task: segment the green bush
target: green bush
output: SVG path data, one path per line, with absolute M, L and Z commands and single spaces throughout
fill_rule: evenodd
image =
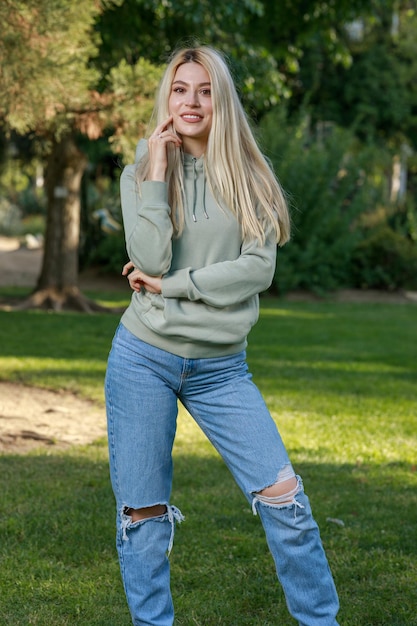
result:
M 313 137 L 304 125 L 290 127 L 281 113 L 273 113 L 262 121 L 263 146 L 271 161 L 285 190 L 289 193 L 293 223 L 292 242 L 279 251 L 275 285 L 276 290 L 282 294 L 290 290 L 305 289 L 320 293 L 347 286 L 351 283 L 351 257 L 362 236 L 356 225 L 359 215 L 377 204 L 383 192 L 383 181 L 374 175 L 374 164 L 380 157 L 373 147 L 359 146 L 351 132 L 334 127 L 328 127 L 327 136 Z
M 21 220 L 20 231 L 22 235 L 30 234 L 37 235 L 44 235 L 46 226 L 45 221 L 45 216 L 42 214 L 30 214 L 25 217 Z
M 119 185 L 118 181 L 113 181 L 108 177 L 101 177 L 99 181 L 85 183 L 81 217 L 81 238 L 79 252 L 80 268 L 84 269 L 91 266 L 98 267 L 104 272 L 120 274 L 121 269 L 127 258 L 124 236 L 122 215 L 121 211 Z
M 368 236 L 359 243 L 352 257 L 352 275 L 355 287 L 394 290 L 404 288 L 417 289 L 417 244 L 387 225 L 383 225 L 376 230 L 370 232 Z
M 17 201 L 22 211 L 23 216 L 40 215 L 46 215 L 46 197 L 44 189 L 37 189 L 32 185 L 30 185 L 20 192 Z
M 87 265 L 99 267 L 103 272 L 116 273 L 119 275 L 123 266 L 128 260 L 126 251 L 124 235 L 123 231 L 111 234 L 103 234 L 100 240 L 92 251 Z
M 15 236 L 20 233 L 21 212 L 18 206 L 6 198 L 4 197 L 0 197 L 0 234 L 8 236 Z

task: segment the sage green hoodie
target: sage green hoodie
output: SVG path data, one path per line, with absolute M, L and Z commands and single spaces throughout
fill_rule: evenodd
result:
M 248 332 L 259 318 L 259 293 L 269 287 L 274 276 L 276 257 L 276 241 L 271 235 L 263 246 L 255 240 L 243 241 L 238 220 L 228 208 L 219 206 L 206 184 L 204 157 L 197 159 L 184 153 L 185 225 L 182 234 L 174 238 L 167 195 L 167 183 L 147 180 L 141 184 L 141 195 L 138 194 L 135 176 L 136 165 L 126 165 L 121 176 L 121 200 L 127 252 L 134 265 L 149 275 L 162 276 L 162 294 L 153 294 L 142 289 L 140 293 L 133 292 L 131 302 L 121 319 L 124 326 L 140 339 L 159 348 L 185 358 L 202 358 L 226 356 L 246 349 Z M 141 140 L 137 147 L 136 162 L 147 152 L 147 141 Z

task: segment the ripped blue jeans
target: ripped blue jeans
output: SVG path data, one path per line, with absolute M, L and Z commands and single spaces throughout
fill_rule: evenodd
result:
M 126 328 L 119 324 L 109 357 L 105 383 L 111 480 L 117 507 L 117 548 L 124 587 L 133 623 L 137 626 L 173 626 L 174 612 L 170 589 L 169 553 L 173 542 L 175 523 L 184 520 L 181 512 L 170 503 L 173 472 L 172 449 L 176 431 L 177 403 L 179 399 L 221 455 L 255 513 L 259 514 L 290 612 L 301 626 L 337 626 L 338 598 L 317 528 L 299 476 L 296 488 L 282 498 L 268 498 L 260 493 L 266 488 L 295 476 L 282 440 L 258 389 L 251 380 L 244 353 L 219 358 L 185 359 L 151 346 L 134 337 Z M 161 515 L 133 522 L 129 510 L 165 504 L 166 512 Z

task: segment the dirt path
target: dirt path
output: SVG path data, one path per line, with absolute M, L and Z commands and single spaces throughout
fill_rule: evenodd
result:
M 74 444 L 85 444 L 106 435 L 105 410 L 71 393 L 57 392 L 6 382 L 0 382 L 0 453 L 24 453 L 35 448 L 64 448 Z M 20 245 L 19 239 L 0 237 L 0 286 L 13 286 L 34 287 L 40 272 L 42 259 L 42 250 L 38 248 L 31 249 Z M 89 274 L 84 277 L 84 288 L 101 283 L 100 287 L 109 286 L 104 279 Z M 120 280 L 119 288 L 124 289 L 124 281 Z
M 19 240 L 15 238 L 8 238 L 0 236 L 0 286 L 34 286 L 39 275 L 41 267 L 42 255 L 42 250 L 38 248 L 32 249 L 25 247 L 21 247 Z
M 64 448 L 74 444 L 86 444 L 106 435 L 106 428 L 105 411 L 93 403 L 80 398 L 73 394 L 57 392 L 6 382 L 0 382 L 0 453 L 23 453 L 35 448 L 44 447 Z

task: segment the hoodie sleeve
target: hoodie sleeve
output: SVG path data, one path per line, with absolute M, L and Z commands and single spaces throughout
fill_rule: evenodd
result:
M 271 285 L 275 271 L 276 259 L 276 241 L 272 236 L 267 238 L 264 245 L 254 240 L 244 243 L 240 255 L 236 260 L 220 262 L 197 270 L 186 268 L 174 272 L 163 277 L 162 282 L 162 295 L 166 298 L 183 298 L 193 301 L 201 301 L 211 306 L 221 308 L 243 302 L 253 296 L 265 290 Z
M 136 165 L 127 165 L 123 170 L 120 181 L 121 201 L 127 253 L 129 258 L 135 266 L 147 274 L 154 276 L 159 276 L 167 273 L 171 265 L 172 253 L 171 241 L 173 232 L 167 196 L 167 186 L 165 182 L 149 181 L 144 181 L 141 186 L 141 196 L 138 189 L 135 175 Z M 141 152 L 139 148 L 141 141 L 138 147 L 137 155 Z

